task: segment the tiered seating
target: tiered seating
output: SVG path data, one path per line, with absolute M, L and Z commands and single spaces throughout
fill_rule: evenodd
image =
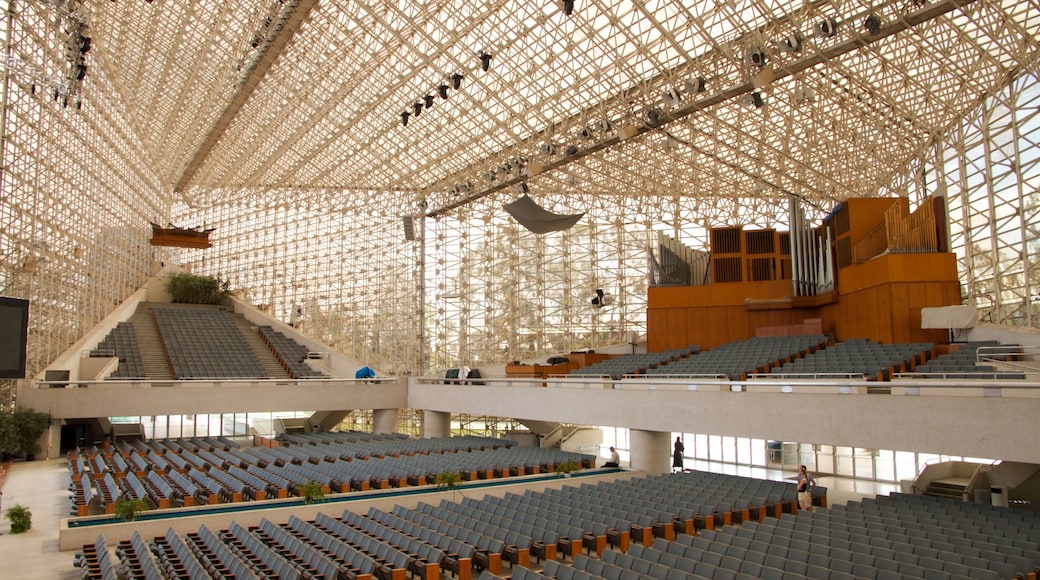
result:
M 276 357 L 292 378 L 328 378 L 326 374 L 312 368 L 304 362 L 308 355 L 308 349 L 267 325 L 258 326 L 259 333 L 265 342 L 272 350 Z
M 88 354 L 92 357 L 118 357 L 119 361 L 118 368 L 106 379 L 121 379 L 144 378 L 144 366 L 133 326 L 128 322 L 121 322 Z
M 501 563 L 506 554 L 506 544 L 502 541 L 475 530 L 469 530 L 446 522 L 433 529 L 371 507 L 365 524 L 360 525 L 359 529 L 368 530 L 375 526 L 379 526 L 379 536 L 388 539 L 412 553 L 419 554 L 422 560 L 442 567 L 441 561 L 444 555 L 440 553 L 443 548 L 449 553 L 471 558 L 473 568 L 483 570 L 488 569 L 497 574 L 501 571 Z M 444 567 L 451 568 L 453 563 L 457 569 L 460 563 L 456 557 L 454 562 L 450 562 Z M 344 512 L 344 519 L 361 517 Z M 457 546 L 456 542 L 464 542 L 468 547 Z
M 227 544 L 223 543 L 218 536 L 211 531 L 204 525 L 200 525 L 198 532 L 187 534 L 187 540 L 193 552 L 205 566 L 208 572 L 214 577 L 242 579 L 259 578 L 255 571 L 250 568 L 248 564 L 231 551 Z
M 230 501 L 230 496 L 224 498 L 225 491 L 223 487 L 203 472 L 197 469 L 191 469 L 188 473 L 189 479 L 199 487 L 205 497 L 205 503 L 212 504 L 216 504 L 221 500 Z
M 188 309 L 156 308 L 152 310 L 162 343 L 174 376 L 179 379 L 208 378 L 264 378 L 266 375 L 258 359 L 227 312 L 219 309 Z
M 362 578 L 370 578 L 379 565 L 373 558 L 344 541 L 326 526 L 329 522 L 322 518 L 335 522 L 320 512 L 315 523 L 302 522 L 299 518 L 291 517 L 289 527 L 314 545 L 319 546 L 328 553 L 333 554 L 342 567 L 347 569 L 347 577 Z
M 175 488 L 176 492 L 180 496 L 185 507 L 190 507 L 195 505 L 197 501 L 208 502 L 208 496 L 204 494 L 197 484 L 191 481 L 183 474 L 177 471 L 172 471 L 167 476 L 171 485 Z
M 114 513 L 115 503 L 123 493 L 111 473 L 105 473 L 102 479 L 95 481 L 102 506 L 103 506 L 105 513 Z
M 790 378 L 810 378 L 860 375 L 869 380 L 888 380 L 893 373 L 906 372 L 927 360 L 934 345 L 930 343 L 881 344 L 867 339 L 851 339 L 795 360 L 780 367 L 771 369 L 770 373 Z
M 404 577 L 412 568 L 424 576 L 439 577 L 439 573 L 428 569 L 424 566 L 419 566 L 417 559 L 398 547 L 386 541 L 372 528 L 365 530 L 360 527 L 346 523 L 323 514 L 319 514 L 315 521 L 315 527 L 335 537 L 353 548 L 362 552 L 377 563 L 374 572 L 377 577 L 390 579 L 396 576 Z M 438 564 L 442 564 L 446 556 L 443 552 L 439 554 Z M 345 511 L 344 520 L 348 515 L 358 518 L 365 519 Z
M 759 337 L 728 343 L 688 358 L 684 358 L 645 372 L 649 376 L 725 376 L 732 380 L 744 380 L 748 374 L 759 372 L 767 372 L 772 368 L 822 347 L 828 341 L 824 335 L 812 335 Z
M 338 566 L 335 562 L 320 551 L 309 545 L 281 527 L 263 518 L 253 534 L 261 538 L 264 542 L 277 550 L 279 554 L 288 559 L 306 578 L 324 578 L 328 580 L 335 580 L 338 576 Z
M 163 537 L 156 538 L 152 543 L 152 549 L 166 574 L 169 578 L 187 578 L 192 580 L 210 577 L 205 567 L 185 541 L 170 528 Z
M 913 378 L 987 379 L 1026 379 L 1025 373 L 1015 372 L 997 371 L 992 365 L 982 364 L 977 364 L 977 352 L 980 347 L 988 347 L 987 352 L 991 355 L 994 351 L 992 347 L 1002 346 L 996 341 L 981 341 L 962 344 L 946 353 L 917 366 L 914 372 Z M 1018 345 L 1006 345 L 1009 350 L 1019 350 Z
M 92 483 L 89 472 L 81 471 L 77 473 L 70 465 L 70 472 L 71 478 L 68 488 L 70 495 L 70 515 L 75 516 L 84 516 L 89 514 L 89 506 L 93 498 L 93 492 Z M 85 464 L 81 463 L 80 466 L 85 468 Z
M 126 571 L 126 577 L 138 580 L 150 580 L 161 578 L 160 566 L 147 544 L 136 530 L 130 540 L 121 541 L 116 548 L 117 556 L 123 564 Z
M 222 539 L 231 546 L 232 550 L 240 557 L 258 569 L 262 575 L 269 577 L 275 577 L 285 580 L 297 580 L 304 577 L 301 571 L 282 555 L 236 522 L 233 522 L 227 531 L 221 533 Z
M 608 359 L 594 364 L 577 369 L 568 374 L 572 376 L 590 376 L 594 377 L 607 376 L 618 380 L 625 375 L 631 375 L 644 372 L 683 358 L 691 356 L 700 350 L 700 346 L 690 346 L 684 349 L 675 349 L 652 353 L 636 353 Z
M 117 572 L 110 555 L 104 537 L 99 535 L 94 544 L 84 545 L 81 551 L 75 555 L 74 564 L 81 568 L 81 574 L 84 579 L 97 580 L 117 580 Z
M 510 529 L 497 521 L 487 522 L 464 516 L 448 515 L 453 513 L 425 503 L 420 503 L 416 510 L 407 509 L 396 505 L 392 515 L 445 535 L 456 534 L 456 538 L 464 538 L 464 530 L 469 529 L 502 543 L 501 559 L 508 561 L 514 566 L 529 566 L 532 551 L 545 559 L 548 550 L 555 550 L 555 546 L 548 548 L 542 540 L 537 541 L 530 536 Z M 422 540 L 427 532 L 420 531 L 418 537 Z
M 155 506 L 159 509 L 166 509 L 170 507 L 178 507 L 184 504 L 182 497 L 175 488 L 156 471 L 149 471 L 144 480 L 144 483 L 150 497 Z
M 540 448 L 518 448 L 513 441 L 479 437 L 415 439 L 397 435 L 378 435 L 351 433 L 331 433 L 284 437 L 289 446 L 240 448 L 227 439 L 190 439 L 121 443 L 108 461 L 99 451 L 88 463 L 82 456 L 77 460 L 87 471 L 69 481 L 75 515 L 89 515 L 89 492 L 76 490 L 85 481 L 90 483 L 90 464 L 108 480 L 94 482 L 106 507 L 123 493 L 161 509 L 207 503 L 233 502 L 287 497 L 298 492 L 299 485 L 317 481 L 326 493 L 432 484 L 437 474 L 446 471 L 459 472 L 464 480 L 488 479 L 552 472 L 560 463 L 575 462 L 583 468 L 594 467 L 595 456 Z M 77 468 L 70 460 L 70 473 Z
M 132 472 L 126 478 L 119 480 L 117 484 L 124 495 L 132 499 L 144 502 L 152 508 L 156 507 L 156 502 L 152 501 L 145 486 L 141 482 Z
M 404 580 L 410 572 L 424 580 L 439 578 L 442 569 L 463 580 L 476 568 L 485 580 L 500 577 L 502 560 L 510 561 L 512 578 L 569 580 L 583 578 L 691 580 L 705 578 L 964 578 L 1003 579 L 1031 576 L 1040 564 L 1040 513 L 932 498 L 894 494 L 809 512 L 799 511 L 785 493 L 794 484 L 707 473 L 676 474 L 493 497 L 432 505 L 421 502 L 415 510 L 395 506 L 390 514 L 371 507 L 366 517 L 346 510 L 339 519 L 320 513 L 312 523 L 293 516 L 282 526 L 264 519 L 251 531 L 236 523 L 217 535 L 202 527 L 184 541 L 170 531 L 152 547 L 166 575 L 177 577 L 273 577 L 370 578 Z M 138 535 L 117 550 L 133 578 L 150 565 L 140 556 L 143 543 Z M 700 524 L 690 525 L 684 520 L 690 497 L 702 497 L 713 506 Z M 99 570 L 104 539 L 100 538 L 77 560 Z M 758 497 L 763 507 L 736 505 L 730 497 Z M 544 560 L 542 572 L 531 572 L 531 553 Z M 771 504 L 774 500 L 790 507 L 791 515 Z M 206 576 L 195 576 L 191 571 L 204 568 Z M 725 525 L 740 519 L 741 526 Z

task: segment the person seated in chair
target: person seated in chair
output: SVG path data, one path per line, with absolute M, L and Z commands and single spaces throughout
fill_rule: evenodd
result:
M 612 445 L 609 449 L 611 453 L 610 460 L 604 464 L 604 467 L 619 467 L 620 458 L 618 453 Z

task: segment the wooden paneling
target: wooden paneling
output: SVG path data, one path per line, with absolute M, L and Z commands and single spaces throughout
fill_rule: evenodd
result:
M 839 340 L 862 337 L 886 343 L 899 342 L 940 342 L 946 340 L 945 330 L 920 330 L 920 312 L 921 308 L 960 304 L 960 287 L 956 277 L 956 262 L 953 254 L 890 254 L 844 269 L 835 302 L 794 305 L 789 281 L 749 282 L 693 287 L 650 288 L 648 299 L 648 347 L 652 351 L 684 347 L 693 344 L 708 348 L 754 336 L 758 328 L 799 324 L 807 318 L 820 318 L 825 333 L 832 334 Z

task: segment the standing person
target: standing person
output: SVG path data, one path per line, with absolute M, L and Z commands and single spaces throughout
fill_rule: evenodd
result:
M 683 461 L 684 451 L 684 446 L 679 436 L 677 436 L 674 444 L 672 465 L 673 471 L 677 470 L 681 473 L 684 469 Z
M 609 449 L 611 453 L 609 461 L 604 464 L 604 467 L 619 467 L 620 458 L 618 453 L 612 445 Z
M 806 466 L 802 465 L 799 469 L 797 488 L 799 504 L 800 509 L 807 511 L 812 511 L 812 491 L 815 486 L 815 481 L 807 472 Z

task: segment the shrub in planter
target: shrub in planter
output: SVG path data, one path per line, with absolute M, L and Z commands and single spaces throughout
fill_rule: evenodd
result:
M 297 489 L 299 496 L 303 498 L 304 503 L 308 505 L 322 500 L 324 497 L 324 493 L 320 484 L 309 479 L 307 482 L 298 485 Z
M 147 505 L 141 500 L 124 497 L 120 497 L 115 503 L 115 516 L 126 521 L 133 521 L 137 518 L 138 513 L 147 509 Z
M 18 504 L 6 509 L 5 516 L 11 523 L 11 533 L 17 534 L 26 532 L 31 529 L 31 513 L 28 507 Z

